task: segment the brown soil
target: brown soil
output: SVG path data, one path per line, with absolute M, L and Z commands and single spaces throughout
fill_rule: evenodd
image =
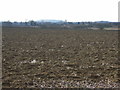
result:
M 3 28 L 3 44 L 2 48 L 3 60 L 2 58 L 3 66 L 3 78 L 2 76 L 3 82 L 3 88 L 39 88 L 56 87 L 79 88 L 83 88 L 87 87 L 94 88 L 103 87 L 101 88 L 110 87 L 108 88 L 115 87 L 120 87 L 118 83 L 120 79 L 118 76 L 118 68 L 120 67 L 118 63 L 118 31 L 114 31 L 94 30 L 51 30 L 46 30 L 38 28 L 25 28 L 20 27 L 22 28 Z

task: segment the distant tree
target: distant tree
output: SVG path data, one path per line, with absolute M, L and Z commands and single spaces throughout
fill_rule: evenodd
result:
M 73 22 L 68 22 L 68 24 L 73 24 Z
M 33 21 L 29 21 L 31 26 L 36 26 L 36 22 L 32 20 Z
M 12 26 L 12 22 L 8 21 L 4 21 L 6 22 L 2 22 L 2 26 Z
M 28 22 L 25 22 L 26 27 L 28 24 Z
M 80 22 L 77 23 L 80 24 Z
M 102 29 L 111 27 L 113 26 L 109 23 L 99 23 L 95 25 L 97 26 L 95 27 L 99 27 L 97 28 Z

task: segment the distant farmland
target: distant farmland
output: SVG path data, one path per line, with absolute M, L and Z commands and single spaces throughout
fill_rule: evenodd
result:
M 3 27 L 3 42 L 2 51 L 3 59 L 2 57 L 3 71 L 3 84 L 2 82 L 3 88 L 49 88 L 57 87 L 76 88 L 87 88 L 85 87 L 94 88 L 115 88 L 120 87 L 119 84 L 120 80 L 118 71 L 120 67 L 118 60 L 118 31 L 110 30 L 80 30 L 78 27 L 76 31 L 74 28 L 70 29 L 68 28 L 67 30 L 63 28 L 64 29 L 45 29 L 37 27 L 36 28 L 28 27 Z

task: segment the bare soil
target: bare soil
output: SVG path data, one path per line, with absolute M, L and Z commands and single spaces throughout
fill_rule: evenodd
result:
M 34 28 L 20 27 L 22 28 L 3 28 L 3 35 L 2 56 L 3 54 L 2 62 L 3 66 L 2 70 L 3 74 L 2 80 L 3 78 L 3 88 L 52 88 L 57 87 L 64 88 L 62 87 L 71 88 L 87 88 L 85 87 L 92 88 L 115 88 L 120 87 L 119 84 L 118 69 L 120 66 L 118 63 L 118 31 L 94 30 L 63 30 L 65 29 L 58 30 Z

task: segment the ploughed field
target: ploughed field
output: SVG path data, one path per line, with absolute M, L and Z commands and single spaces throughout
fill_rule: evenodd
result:
M 119 84 L 118 70 L 119 66 L 118 61 L 118 31 L 93 30 L 63 30 L 65 29 L 58 30 L 34 28 L 29 28 L 25 27 L 17 28 L 13 27 L 15 28 L 3 28 L 3 35 L 2 56 L 3 54 L 2 62 L 3 84 L 3 88 L 39 88 L 57 87 L 78 88 L 86 88 L 84 87 L 96 88 L 100 87 L 103 88 L 110 87 L 108 88 L 115 87 L 120 87 Z

